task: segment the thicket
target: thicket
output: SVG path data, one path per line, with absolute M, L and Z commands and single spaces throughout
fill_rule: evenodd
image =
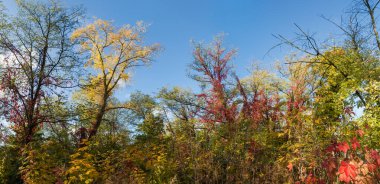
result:
M 83 26 L 84 10 L 80 7 L 64 7 L 58 2 L 16 0 L 19 12 L 13 16 L 7 13 L 3 7 L 0 12 L 0 116 L 3 120 L 0 126 L 0 183 L 213 183 L 377 183 L 380 179 L 380 42 L 376 19 L 379 0 L 356 0 L 349 14 L 339 23 L 327 20 L 338 28 L 344 36 L 332 45 L 318 43 L 315 38 L 298 27 L 299 33 L 293 40 L 277 35 L 280 43 L 298 52 L 278 65 L 278 71 L 273 72 L 254 68 L 248 77 L 238 78 L 231 65 L 237 50 L 225 48 L 221 37 L 217 37 L 211 44 L 194 44 L 190 77 L 200 84 L 200 93 L 178 87 L 161 89 L 155 96 L 134 92 L 127 101 L 119 101 L 114 92 L 130 79 L 130 69 L 149 64 L 162 50 L 159 44 L 147 45 L 143 40 L 147 27 L 141 22 L 120 27 L 113 26 L 110 21 L 98 20 Z

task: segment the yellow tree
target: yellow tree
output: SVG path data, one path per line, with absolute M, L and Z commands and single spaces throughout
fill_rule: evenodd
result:
M 88 139 L 95 136 L 106 112 L 110 110 L 121 108 L 125 108 L 125 106 L 115 106 L 110 101 L 113 94 L 122 81 L 126 82 L 129 78 L 128 72 L 130 68 L 147 64 L 151 61 L 153 55 L 158 52 L 159 44 L 145 45 L 142 41 L 142 36 L 146 30 L 146 26 L 141 22 L 137 22 L 135 26 L 127 25 L 120 28 L 111 25 L 111 22 L 99 19 L 93 23 L 78 29 L 73 33 L 71 39 L 79 42 L 82 52 L 89 54 L 89 58 L 85 66 L 90 69 L 90 76 L 86 83 L 80 92 L 86 100 L 93 104 L 95 109 L 91 109 L 90 124 L 88 131 Z

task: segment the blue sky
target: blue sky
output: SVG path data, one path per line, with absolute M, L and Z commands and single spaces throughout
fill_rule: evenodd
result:
M 192 61 L 192 45 L 190 40 L 210 42 L 216 34 L 225 33 L 225 46 L 229 48 L 238 48 L 238 54 L 234 61 L 235 70 L 239 76 L 248 75 L 247 69 L 253 62 L 257 63 L 263 68 L 272 69 L 275 61 L 281 60 L 290 52 L 288 48 L 278 48 L 273 50 L 266 56 L 267 51 L 280 42 L 271 34 L 280 34 L 290 38 L 295 36 L 296 29 L 293 23 L 296 23 L 306 30 L 317 34 L 317 38 L 323 40 L 331 36 L 337 36 L 337 28 L 320 17 L 322 15 L 338 22 L 350 5 L 350 1 L 344 0 L 234 0 L 65 0 L 63 4 L 72 5 L 83 5 L 87 11 L 87 17 L 94 17 L 114 21 L 116 25 L 132 24 L 140 20 L 150 24 L 146 38 L 146 43 L 160 43 L 164 49 L 149 67 L 140 68 L 133 70 L 133 77 L 129 85 L 116 93 L 121 100 L 127 98 L 131 92 L 138 90 L 150 94 L 155 94 L 160 88 L 165 87 L 179 86 L 185 88 L 196 88 L 197 84 L 187 76 L 188 66 Z M 14 0 L 3 0 L 4 4 L 11 12 L 15 10 Z

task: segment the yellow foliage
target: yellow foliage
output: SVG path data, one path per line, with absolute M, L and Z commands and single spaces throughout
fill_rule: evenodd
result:
M 78 148 L 77 152 L 71 155 L 70 167 L 66 172 L 67 178 L 68 178 L 65 182 L 65 184 L 79 183 L 93 183 L 97 181 L 99 177 L 100 177 L 93 164 L 94 163 L 94 159 L 92 154 L 88 153 L 88 148 L 89 147 L 85 146 L 81 148 Z
M 115 27 L 108 21 L 98 19 L 93 23 L 78 29 L 71 34 L 71 40 L 79 42 L 82 52 L 88 53 L 90 57 L 85 66 L 90 68 L 91 74 L 85 82 L 85 87 L 74 96 L 74 98 L 83 100 L 99 106 L 107 106 L 108 99 L 119 86 L 120 82 L 126 81 L 130 79 L 130 74 L 128 73 L 128 69 L 135 66 L 145 64 L 149 62 L 153 54 L 159 49 L 158 45 L 143 46 L 141 37 L 145 30 L 145 25 L 139 21 L 135 26 L 126 25 L 119 29 Z

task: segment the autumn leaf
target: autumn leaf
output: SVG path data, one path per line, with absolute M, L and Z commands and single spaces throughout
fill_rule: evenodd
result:
M 352 146 L 352 148 L 355 150 L 360 147 L 360 143 L 358 142 L 356 137 L 355 137 L 351 140 Z
M 337 150 L 337 145 L 338 144 L 334 143 L 330 145 L 326 148 L 326 152 L 336 152 Z
M 355 132 L 361 137 L 364 135 L 364 131 L 360 129 Z
M 344 161 L 341 161 L 341 165 L 340 165 L 338 173 L 339 175 L 339 180 L 344 182 L 349 183 L 350 181 L 355 179 L 357 175 L 356 172 L 356 167 L 353 165 Z
M 343 152 L 346 153 L 350 148 L 347 142 L 342 142 L 344 143 L 339 143 L 338 146 L 338 150 Z
M 307 184 L 312 184 L 317 182 L 318 181 L 316 177 L 313 176 L 313 174 L 310 174 L 306 177 L 305 182 Z
M 292 171 L 293 170 L 293 166 L 291 162 L 290 162 L 287 167 L 289 171 Z
M 370 172 L 374 172 L 376 169 L 377 168 L 375 164 L 370 164 L 372 163 L 368 164 L 367 165 L 368 169 Z
M 374 160 L 377 165 L 380 165 L 380 157 L 379 153 L 375 150 L 371 150 L 371 156 L 373 160 Z

